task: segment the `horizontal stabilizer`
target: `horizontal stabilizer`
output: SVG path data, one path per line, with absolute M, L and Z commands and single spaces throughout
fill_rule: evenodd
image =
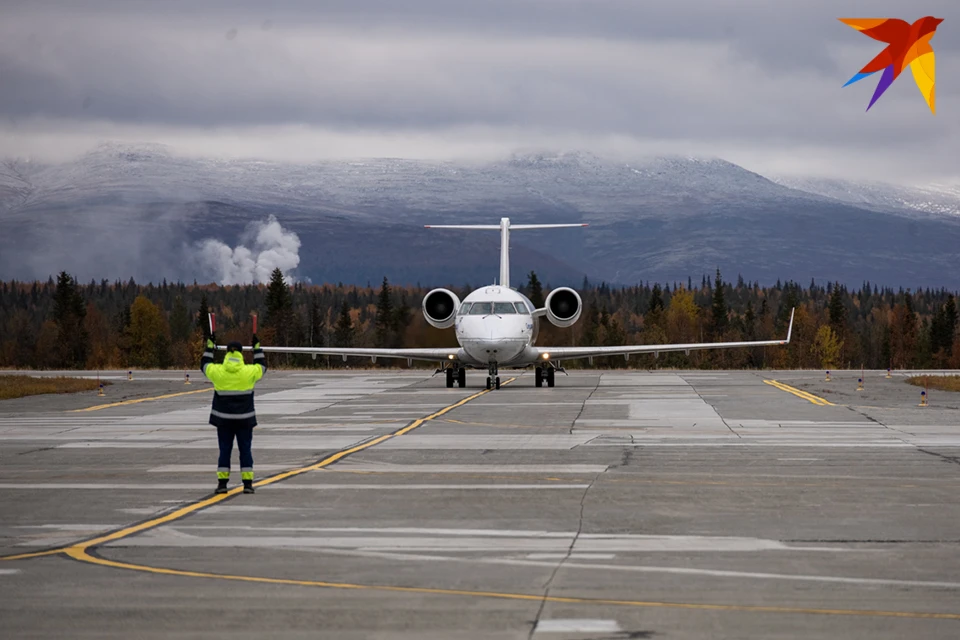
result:
M 488 230 L 499 230 L 501 234 L 501 247 L 500 276 L 499 285 L 510 288 L 509 245 L 509 231 L 515 230 L 574 228 L 581 228 L 589 225 L 585 223 L 561 224 L 535 224 L 513 225 L 508 218 L 501 218 L 500 225 L 425 225 L 425 228 L 432 229 Z

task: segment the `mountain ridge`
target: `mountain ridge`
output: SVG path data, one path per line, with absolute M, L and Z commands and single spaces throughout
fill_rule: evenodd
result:
M 376 282 L 386 274 L 398 282 L 432 284 L 487 284 L 496 276 L 497 234 L 425 231 L 422 224 L 494 222 L 505 215 L 517 222 L 589 222 L 587 230 L 518 233 L 512 236 L 515 283 L 533 268 L 554 284 L 579 284 L 581 277 L 628 285 L 642 280 L 681 281 L 720 269 L 759 282 L 829 280 L 858 284 L 866 280 L 892 286 L 960 287 L 960 275 L 952 269 L 960 236 L 960 212 L 952 213 L 949 188 L 939 193 L 941 208 L 923 207 L 933 192 L 922 192 L 912 207 L 899 201 L 918 191 L 899 187 L 851 189 L 834 182 L 767 177 L 722 159 L 667 156 L 614 161 L 581 151 L 526 151 L 488 162 L 363 158 L 295 163 L 184 157 L 161 145 L 104 144 L 74 161 L 52 165 L 10 160 L 0 163 L 0 274 L 5 277 L 42 278 L 63 268 L 88 278 L 203 279 L 190 255 L 198 241 L 213 237 L 234 247 L 248 226 L 273 214 L 302 240 L 298 276 L 315 281 Z

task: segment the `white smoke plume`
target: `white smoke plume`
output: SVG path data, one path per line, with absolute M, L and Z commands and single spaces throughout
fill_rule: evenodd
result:
M 241 239 L 241 244 L 234 248 L 217 239 L 207 239 L 197 244 L 195 257 L 199 260 L 202 269 L 213 276 L 220 284 L 226 285 L 268 282 L 273 269 L 280 268 L 289 284 L 294 279 L 291 273 L 300 263 L 299 250 L 301 242 L 297 234 L 282 227 L 274 215 L 270 215 L 266 221 L 253 223 Z

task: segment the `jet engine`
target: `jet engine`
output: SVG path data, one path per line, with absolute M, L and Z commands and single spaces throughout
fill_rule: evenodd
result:
M 563 328 L 570 327 L 579 319 L 582 309 L 582 300 L 574 289 L 562 287 L 553 290 L 548 296 L 545 301 L 546 314 L 547 318 L 553 325 Z
M 423 314 L 430 325 L 439 329 L 445 329 L 450 327 L 454 324 L 456 313 L 460 305 L 460 301 L 454 293 L 446 289 L 433 289 L 424 297 L 422 305 Z

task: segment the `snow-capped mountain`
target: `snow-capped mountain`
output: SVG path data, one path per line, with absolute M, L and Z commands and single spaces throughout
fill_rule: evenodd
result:
M 494 222 L 505 215 L 517 222 L 589 222 L 589 229 L 522 233 L 512 236 L 514 279 L 534 268 L 553 284 L 578 284 L 582 277 L 629 285 L 640 280 L 681 281 L 721 268 L 730 278 L 740 273 L 748 280 L 836 280 L 856 285 L 865 280 L 895 286 L 959 286 L 960 215 L 950 208 L 950 190 L 912 191 L 895 187 L 843 186 L 838 182 L 772 180 L 721 159 L 649 158 L 628 162 L 611 160 L 584 153 L 519 153 L 495 162 L 449 162 L 394 159 L 363 159 L 295 164 L 181 157 L 158 145 L 104 145 L 72 162 L 48 166 L 22 161 L 0 162 L 0 278 L 35 278 L 66 269 L 83 278 L 206 278 L 191 258 L 196 242 L 208 237 L 235 244 L 247 225 L 272 215 L 301 238 L 299 274 L 315 281 L 376 282 L 385 275 L 395 282 L 482 284 L 496 276 L 497 234 L 425 231 L 421 225 L 457 222 Z
M 960 184 L 934 184 L 923 186 L 904 186 L 873 182 L 856 182 L 834 179 L 785 177 L 774 177 L 774 181 L 779 184 L 873 210 L 892 211 L 915 211 L 928 214 L 960 216 Z

